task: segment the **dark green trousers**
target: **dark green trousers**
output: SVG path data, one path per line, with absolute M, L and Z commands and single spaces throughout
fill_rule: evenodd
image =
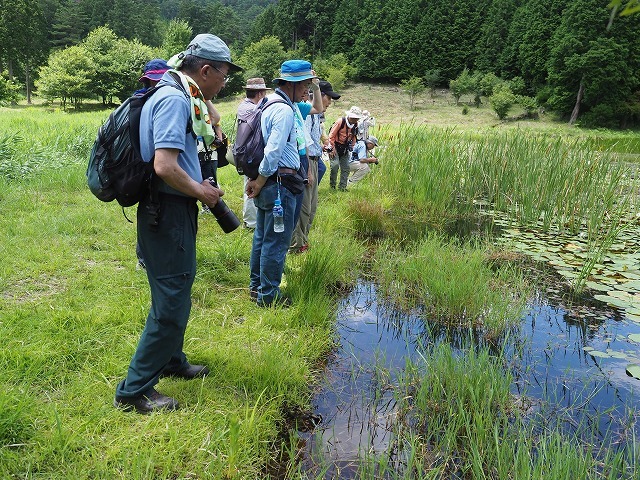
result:
M 157 226 L 153 226 L 149 213 L 150 199 L 143 200 L 138 207 L 137 224 L 138 240 L 145 263 L 151 294 L 151 307 L 138 346 L 129 366 L 126 379 L 119 383 L 115 394 L 125 397 L 134 397 L 144 394 L 156 384 L 162 371 L 166 368 L 178 371 L 187 361 L 183 349 L 184 336 L 191 308 L 191 289 L 194 281 L 196 269 L 196 241 L 198 208 L 195 199 L 170 195 L 160 194 L 160 204 Z

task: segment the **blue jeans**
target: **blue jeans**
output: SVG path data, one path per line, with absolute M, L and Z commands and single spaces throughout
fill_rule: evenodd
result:
M 250 291 L 258 291 L 258 304 L 268 305 L 281 295 L 279 287 L 284 269 L 285 259 L 291 240 L 293 230 L 295 226 L 294 221 L 296 202 L 295 196 L 288 190 L 274 182 L 266 184 L 254 200 L 257 210 L 256 227 L 254 231 L 253 242 L 250 260 Z M 284 212 L 284 231 L 279 233 L 273 231 L 273 206 L 279 189 L 280 191 L 281 202 Z
M 321 181 L 326 171 L 326 166 L 321 156 L 318 161 L 318 178 L 317 183 L 319 184 Z

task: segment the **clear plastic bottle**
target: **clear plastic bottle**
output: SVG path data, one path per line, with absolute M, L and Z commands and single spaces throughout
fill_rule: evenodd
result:
M 273 212 L 273 220 L 274 232 L 284 232 L 284 214 L 279 192 L 278 191 L 278 195 L 274 203 Z

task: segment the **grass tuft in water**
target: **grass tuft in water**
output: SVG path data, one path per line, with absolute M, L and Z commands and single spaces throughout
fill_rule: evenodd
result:
M 488 336 L 496 336 L 520 320 L 528 292 L 518 272 L 507 264 L 492 267 L 487 260 L 487 252 L 468 244 L 460 245 L 452 240 L 448 241 L 436 234 L 430 234 L 415 245 L 399 252 L 391 242 L 381 246 L 376 255 L 374 269 L 382 290 L 395 304 L 408 309 L 424 307 L 426 317 L 456 326 L 479 328 Z

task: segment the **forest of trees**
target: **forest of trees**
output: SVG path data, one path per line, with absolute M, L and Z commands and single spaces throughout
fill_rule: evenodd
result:
M 183 43 L 185 33 L 211 32 L 221 36 L 231 47 L 236 58 L 252 59 L 244 52 L 255 52 L 256 45 L 267 46 L 275 57 L 292 51 L 322 63 L 338 54 L 350 67 L 344 73 L 361 80 L 398 83 L 416 77 L 445 87 L 465 70 L 480 75 L 492 74 L 521 86 L 521 94 L 536 98 L 538 103 L 568 119 L 578 103 L 579 121 L 585 125 L 628 128 L 640 124 L 640 21 L 638 16 L 616 17 L 613 22 L 607 0 L 353 0 L 348 2 L 332 0 L 0 0 L 0 69 L 23 85 L 32 85 L 32 79 L 47 69 L 59 50 L 86 42 L 89 33 L 104 25 L 118 38 L 140 46 L 167 50 Z M 108 96 L 119 96 L 112 88 Z

